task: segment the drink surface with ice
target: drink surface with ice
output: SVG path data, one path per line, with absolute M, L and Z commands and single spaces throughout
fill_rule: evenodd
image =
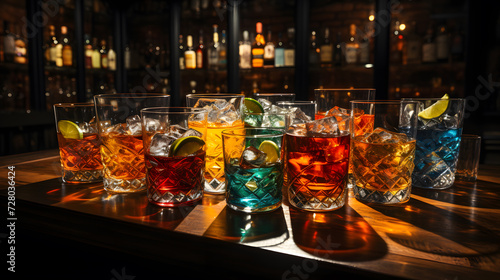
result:
M 207 193 L 225 193 L 226 187 L 224 172 L 224 163 L 222 141 L 222 131 L 231 128 L 243 128 L 244 124 L 238 111 L 232 101 L 227 101 L 223 99 L 200 98 L 194 106 L 194 108 L 203 108 L 208 110 L 207 126 L 206 145 L 205 170 L 204 176 L 205 178 L 205 186 L 204 188 Z M 197 124 L 191 124 L 192 128 L 197 129 Z
M 347 183 L 349 163 L 350 135 L 348 131 L 341 129 L 341 124 L 334 115 L 309 122 L 304 119 L 304 123 L 292 124 L 287 132 L 286 139 L 287 146 L 286 151 L 286 162 L 288 194 L 288 199 L 293 206 L 310 211 L 328 211 L 340 208 L 345 204 L 347 193 Z
M 414 168 L 413 162 L 415 154 L 416 141 L 408 138 L 405 134 L 392 132 L 382 128 L 376 128 L 370 133 L 353 137 L 352 158 L 353 173 L 355 184 L 353 187 L 355 197 L 363 201 L 390 204 L 407 202 L 410 197 L 412 180 L 411 175 Z

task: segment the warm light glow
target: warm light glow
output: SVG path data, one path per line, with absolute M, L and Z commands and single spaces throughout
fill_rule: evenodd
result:
M 405 24 L 401 24 L 400 23 L 399 28 L 401 31 L 405 30 L 406 26 Z
M 373 68 L 373 64 L 365 64 L 365 68 Z
M 420 92 L 416 92 L 415 95 L 416 97 L 420 96 Z
M 369 21 L 374 21 L 375 17 L 374 15 L 370 15 L 369 17 Z

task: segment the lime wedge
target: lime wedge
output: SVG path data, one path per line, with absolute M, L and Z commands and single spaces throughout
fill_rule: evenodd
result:
M 258 149 L 263 152 L 267 154 L 265 161 L 267 163 L 273 163 L 278 161 L 279 155 L 279 147 L 274 142 L 269 140 L 264 140 L 260 145 Z
M 176 140 L 171 144 L 170 149 L 170 156 L 187 156 L 191 155 L 195 153 L 202 148 L 205 144 L 204 140 L 199 137 L 195 136 L 187 136 L 189 137 L 180 138 Z
M 263 107 L 262 106 L 257 100 L 250 98 L 245 98 L 244 101 L 245 108 L 244 109 L 246 113 L 263 113 L 264 111 Z
M 75 139 L 83 139 L 83 133 L 77 124 L 67 120 L 62 120 L 57 123 L 58 127 L 59 133 L 60 131 L 64 138 Z
M 419 113 L 418 116 L 419 117 L 423 119 L 431 119 L 436 118 L 440 116 L 447 110 L 449 102 L 449 98 L 447 94 L 445 94 L 441 99 L 435 103 Z

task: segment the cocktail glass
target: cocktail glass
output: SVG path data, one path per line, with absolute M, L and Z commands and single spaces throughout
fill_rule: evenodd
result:
M 458 159 L 461 136 L 462 132 L 465 103 L 465 99 L 459 98 L 454 98 L 445 100 L 437 98 L 414 98 L 409 100 L 418 101 L 420 113 L 418 117 L 417 140 L 417 146 L 415 158 L 415 169 L 413 173 L 413 186 L 421 188 L 434 189 L 446 189 L 453 185 L 455 178 L 456 164 Z M 425 114 L 423 111 L 436 104 L 443 109 L 434 116 Z
M 354 88 L 352 89 L 315 89 L 314 91 L 315 97 L 318 107 L 317 113 L 315 117 L 317 119 L 325 117 L 329 111 L 333 109 L 334 107 L 338 107 L 338 110 L 350 110 L 350 101 L 357 100 L 373 100 L 375 97 L 375 89 L 365 88 Z
M 242 94 L 187 94 L 187 107 L 202 108 L 208 110 L 207 125 L 205 169 L 205 185 L 204 190 L 206 193 L 219 194 L 225 193 L 226 187 L 224 172 L 224 165 L 222 139 L 222 130 L 232 128 L 244 128 L 244 123 L 241 117 L 241 110 L 245 96 Z
M 165 207 L 170 207 L 190 205 L 201 199 L 203 195 L 205 162 L 205 145 L 207 125 L 207 111 L 203 109 L 183 107 L 162 107 L 158 108 L 146 108 L 141 110 L 141 115 L 143 130 L 143 142 L 145 149 L 146 183 L 147 187 L 147 196 L 150 203 Z
M 243 112 L 242 117 L 246 127 L 252 128 L 274 128 L 285 129 L 287 125 L 289 119 L 287 113 L 253 113 Z
M 350 136 L 348 130 L 341 128 L 335 117 L 327 117 L 322 119 L 305 121 L 296 120 L 287 128 L 286 139 L 286 161 L 288 200 L 292 206 L 308 211 L 330 211 L 343 207 L 347 197 L 347 183 L 349 162 Z
M 54 105 L 54 111 L 62 171 L 62 180 L 66 183 L 73 183 L 94 182 L 102 180 L 102 167 L 101 156 L 99 150 L 100 146 L 100 142 L 97 131 L 97 124 L 95 120 L 95 108 L 93 103 L 60 103 Z
M 284 131 L 279 129 L 257 128 L 245 128 L 241 129 L 229 129 L 222 132 L 223 140 L 225 169 L 225 173 L 227 182 L 226 203 L 232 209 L 250 213 L 271 211 L 280 207 L 282 200 L 283 174 L 282 148 Z
M 417 102 L 409 101 L 351 101 L 351 117 L 357 116 L 359 118 L 373 119 L 372 126 L 357 126 L 353 121 L 351 127 L 352 134 L 351 149 L 352 172 L 354 180 L 353 191 L 354 195 L 358 200 L 371 203 L 394 204 L 407 202 L 410 198 L 416 143 L 416 131 L 418 107 Z
M 278 101 L 287 101 L 291 102 L 295 101 L 296 94 L 294 93 L 253 93 L 253 97 L 255 100 L 264 99 L 265 99 L 276 105 Z
M 142 135 L 142 122 L 140 116 L 140 110 L 147 107 L 169 107 L 170 95 L 156 94 L 104 94 L 94 96 L 98 126 L 98 130 L 101 141 L 101 154 L 103 166 L 104 177 L 103 181 L 105 190 L 117 193 L 130 193 L 146 190 L 145 179 L 146 172 L 144 162 L 144 155 Z

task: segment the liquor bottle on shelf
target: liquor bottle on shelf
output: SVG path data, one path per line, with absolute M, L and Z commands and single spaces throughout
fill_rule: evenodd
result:
M 131 50 L 129 45 L 127 45 L 125 46 L 124 55 L 124 63 L 125 69 L 130 69 L 131 67 Z
M 56 60 L 55 62 L 56 56 L 56 47 L 58 43 L 57 38 L 55 32 L 55 26 L 53 25 L 49 25 L 49 40 L 47 41 L 45 53 L 46 64 L 49 65 L 55 66 Z
M 219 46 L 218 27 L 217 25 L 213 25 L 213 34 L 212 41 L 208 50 L 208 66 L 209 68 L 214 70 L 218 69 L 219 55 Z
M 67 66 L 69 67 L 73 65 L 73 57 L 72 48 L 70 43 L 66 26 L 62 26 L 61 28 L 62 44 L 63 44 L 62 51 L 62 62 L 63 66 Z
M 108 69 L 108 53 L 105 39 L 101 40 L 101 49 L 99 50 L 101 57 L 101 68 L 104 69 Z
M 257 21 L 256 26 L 256 34 L 253 45 L 252 46 L 252 68 L 262 68 L 264 64 L 264 50 L 265 40 L 263 35 L 262 34 L 262 23 Z
M 316 35 L 316 31 L 312 31 L 311 34 L 311 39 L 309 51 L 309 61 L 310 65 L 318 65 L 320 60 L 320 48 L 317 41 Z
M 366 37 L 364 37 L 359 45 L 360 45 L 359 52 L 359 63 L 365 65 L 370 63 L 370 42 L 368 38 Z
M 200 30 L 199 35 L 199 42 L 196 51 L 196 68 L 200 69 L 204 68 L 205 63 L 204 61 L 205 55 L 204 53 L 205 49 L 203 37 L 203 30 Z
M 4 61 L 7 62 L 14 62 L 15 52 L 15 36 L 11 30 L 10 28 L 10 24 L 8 21 L 4 21 L 4 42 L 3 40 L 4 48 Z
M 249 39 L 249 34 L 247 30 L 243 31 L 243 41 L 240 42 L 239 47 L 239 54 L 240 58 L 239 65 L 241 69 L 250 69 L 252 65 L 251 64 L 251 54 L 252 48 L 251 43 Z
M 321 66 L 324 67 L 330 67 L 332 66 L 333 54 L 333 46 L 331 42 L 329 37 L 330 32 L 328 27 L 325 28 L 324 38 L 323 42 L 320 47 L 320 58 Z
M 295 29 L 293 28 L 288 28 L 288 43 L 284 51 L 284 66 L 287 67 L 294 67 L 295 65 L 295 48 L 294 41 Z
M 449 50 L 450 52 L 449 45 L 450 45 L 449 40 L 449 35 L 447 31 L 446 26 L 443 24 L 438 28 L 438 32 L 435 39 L 436 45 L 436 57 L 437 61 L 442 62 L 447 62 L 449 59 Z
M 278 33 L 278 42 L 275 48 L 275 67 L 284 67 L 285 63 L 285 48 L 282 36 L 282 32 Z
M 437 61 L 436 52 L 436 44 L 434 40 L 432 26 L 429 26 L 425 38 L 424 36 L 424 41 L 422 45 L 422 62 L 425 63 L 433 63 Z
M 187 47 L 184 53 L 185 61 L 185 68 L 188 69 L 196 69 L 196 54 L 193 47 L 193 39 L 191 35 L 188 35 L 187 38 Z
M 26 43 L 22 36 L 21 37 L 22 32 L 21 31 L 22 26 L 21 25 L 17 25 L 16 33 L 15 38 L 15 54 L 14 62 L 17 63 L 22 64 L 26 64 L 27 62 L 27 52 Z
M 221 35 L 221 41 L 219 45 L 219 53 L 218 68 L 221 69 L 225 69 L 227 64 L 227 58 L 226 39 L 226 31 L 224 30 L 222 30 Z
M 333 55 L 332 57 L 333 61 L 333 65 L 337 66 L 341 66 L 344 60 L 343 57 L 343 50 L 341 36 L 341 32 L 338 32 L 337 35 L 335 46 L 335 47 L 333 50 Z
M 275 46 L 272 40 L 272 31 L 270 30 L 268 30 L 268 36 L 266 44 L 264 48 L 264 67 L 266 68 L 270 68 L 274 67 L 275 53 Z
M 108 69 L 113 71 L 116 70 L 116 52 L 114 51 L 112 38 L 110 36 L 108 40 L 109 44 L 108 57 Z
M 417 34 L 416 23 L 414 20 L 408 28 L 407 26 L 406 38 L 404 50 L 404 56 L 403 63 L 408 64 L 413 64 L 420 63 L 420 55 L 422 48 L 422 44 L 420 36 Z
M 184 54 L 185 50 L 183 40 L 183 36 L 181 33 L 179 36 L 179 41 L 178 45 L 179 51 L 179 68 L 181 69 L 185 69 L 185 59 Z
M 349 34 L 350 34 L 348 42 L 346 44 L 346 48 L 345 59 L 347 64 L 356 64 L 358 61 L 358 55 L 359 45 L 358 40 L 356 34 L 356 26 L 355 24 L 351 24 L 349 30 Z
M 397 65 L 401 65 L 403 62 L 403 38 L 404 40 L 402 33 L 400 29 L 400 23 L 397 19 L 394 23 L 394 25 L 392 30 L 392 34 L 390 38 L 390 59 L 391 63 L 393 63 Z
M 62 67 L 63 65 L 63 59 L 62 55 L 63 45 L 63 39 L 65 35 L 64 33 L 63 35 L 63 27 L 65 26 L 62 26 L 61 29 L 61 40 L 58 40 L 58 44 L 56 46 L 55 54 L 56 52 L 55 58 L 56 66 L 58 67 Z
M 85 45 L 84 44 L 85 54 L 85 68 L 90 69 L 92 68 L 92 57 L 93 51 L 92 46 L 90 42 L 90 37 L 87 33 L 84 37 Z
M 97 38 L 94 37 L 93 39 L 93 43 L 92 62 L 92 68 L 96 69 L 100 69 L 101 67 L 101 57 L 97 41 Z

